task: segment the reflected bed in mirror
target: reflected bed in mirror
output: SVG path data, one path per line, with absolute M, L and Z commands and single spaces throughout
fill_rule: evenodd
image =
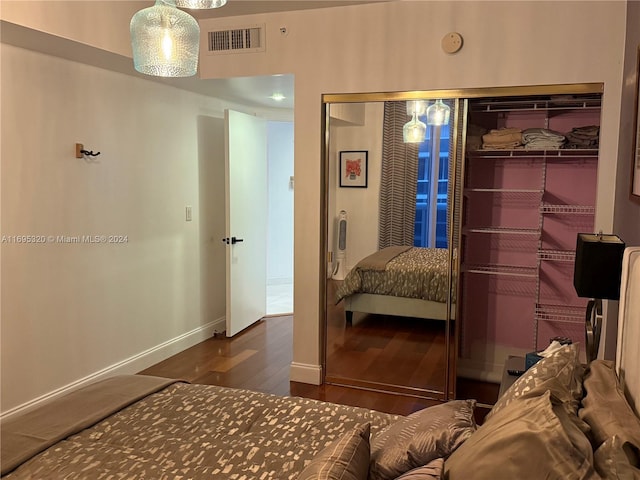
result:
M 458 100 L 443 100 L 452 113 L 441 117 L 445 123 L 434 125 L 427 122 L 427 108 L 437 102 L 435 97 L 397 99 L 392 97 L 369 100 L 366 95 L 334 96 L 326 101 L 324 175 L 326 229 L 324 234 L 327 254 L 327 283 L 325 287 L 325 382 L 442 400 L 447 398 L 453 370 L 449 365 L 454 354 L 455 279 L 452 250 L 458 243 L 453 239 L 454 181 L 449 180 L 456 170 L 456 161 L 460 158 L 453 142 L 458 126 Z M 358 189 L 341 189 L 340 153 L 347 151 L 367 151 L 368 188 Z M 407 135 L 408 126 L 423 124 L 415 133 Z
M 384 248 L 360 260 L 344 279 L 336 294 L 336 302 L 343 300 L 347 326 L 352 324 L 353 312 L 361 312 L 440 320 L 447 320 L 447 301 L 449 297 L 449 265 L 448 250 L 443 248 L 427 248 L 406 246 Z

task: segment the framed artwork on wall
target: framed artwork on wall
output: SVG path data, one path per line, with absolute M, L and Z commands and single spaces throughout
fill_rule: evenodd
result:
M 368 151 L 364 150 L 358 151 L 339 151 L 339 187 L 345 187 L 367 188 L 368 160 Z
M 632 152 L 633 156 L 631 164 L 632 164 L 631 181 L 631 198 L 640 203 L 640 117 L 640 47 L 639 45 L 637 60 L 635 98 L 634 115 L 633 147 Z

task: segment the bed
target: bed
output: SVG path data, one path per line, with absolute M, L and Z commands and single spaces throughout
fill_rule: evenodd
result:
M 336 303 L 343 300 L 347 326 L 353 323 L 353 312 L 359 312 L 441 320 L 447 319 L 447 299 L 449 291 L 449 250 L 440 248 L 425 248 L 406 246 L 392 246 L 380 250 L 358 262 L 349 272 L 336 292 Z
M 474 421 L 475 400 L 453 400 L 403 416 L 302 398 L 281 396 L 137 375 L 115 377 L 103 380 L 3 422 L 1 452 L 2 479 L 110 479 L 114 478 L 270 480 L 275 479 L 409 480 L 584 479 L 640 479 L 640 419 L 637 412 L 640 396 L 640 357 L 637 346 L 640 341 L 640 248 L 627 248 L 624 258 L 619 323 L 618 361 L 596 360 L 585 366 L 579 362 L 577 345 L 566 345 L 528 370 L 500 397 L 480 427 Z

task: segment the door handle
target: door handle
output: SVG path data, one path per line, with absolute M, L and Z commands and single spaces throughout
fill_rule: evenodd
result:
M 222 239 L 222 242 L 228 244 L 226 245 L 233 244 L 231 245 L 238 243 L 243 242 L 243 240 L 242 238 L 238 238 L 234 236 L 230 238 L 228 237 L 226 237 Z

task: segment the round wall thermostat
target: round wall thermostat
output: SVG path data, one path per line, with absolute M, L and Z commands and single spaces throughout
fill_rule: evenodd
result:
M 441 43 L 443 51 L 447 53 L 452 54 L 458 52 L 462 48 L 463 42 L 463 38 L 459 33 L 455 32 L 451 32 L 446 34 L 443 38 Z

